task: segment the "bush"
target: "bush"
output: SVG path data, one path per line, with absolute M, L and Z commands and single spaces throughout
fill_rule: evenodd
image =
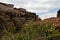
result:
M 21 28 L 20 32 L 16 33 L 12 33 L 12 31 L 8 32 L 3 32 L 3 34 L 2 39 L 5 40 L 51 40 L 56 37 L 60 35 L 59 29 L 56 29 L 57 27 L 51 25 L 50 23 L 46 25 L 47 24 L 37 25 L 33 23 L 27 23 L 29 24 L 24 24 L 26 25 L 22 26 L 22 30 Z
M 60 35 L 59 29 L 56 29 L 57 27 L 51 25 L 50 23 L 46 25 L 47 24 L 39 25 L 38 25 L 30 23 L 31 24 L 28 24 L 24 26 L 23 25 L 22 32 L 20 32 L 25 34 L 25 36 L 23 35 L 25 37 L 29 39 L 27 40 L 51 40 L 52 38 Z

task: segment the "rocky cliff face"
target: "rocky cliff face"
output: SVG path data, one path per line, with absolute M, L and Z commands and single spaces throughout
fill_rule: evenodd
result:
M 57 17 L 60 17 L 60 10 L 58 10 L 57 15 Z
M 16 27 L 16 29 L 17 31 L 21 29 L 21 26 L 25 23 L 31 21 L 41 20 L 41 19 L 37 17 L 39 16 L 34 13 L 30 12 L 29 13 L 26 9 L 20 8 L 14 8 L 14 5 L 10 4 L 0 3 L 0 30 L 4 29 L 4 28 L 8 30 L 8 32 L 10 28 L 15 27 Z

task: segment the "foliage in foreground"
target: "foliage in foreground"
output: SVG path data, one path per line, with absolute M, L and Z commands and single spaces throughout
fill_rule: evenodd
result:
M 24 24 L 26 25 L 22 26 L 22 29 L 18 32 L 16 34 L 16 30 L 17 31 L 15 27 L 11 28 L 9 32 L 6 30 L 3 31 L 3 36 L 0 38 L 3 40 L 54 40 L 52 39 L 60 35 L 59 29 L 57 29 L 57 27 L 51 25 L 50 23 L 46 25 L 47 24 L 37 25 L 33 23 L 27 23 L 29 24 Z M 12 29 L 13 29 L 13 30 L 12 31 Z

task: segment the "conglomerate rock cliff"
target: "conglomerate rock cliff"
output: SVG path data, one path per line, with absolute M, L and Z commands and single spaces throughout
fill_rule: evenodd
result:
M 30 12 L 29 13 L 26 9 L 20 8 L 14 8 L 14 5 L 10 4 L 2 3 L 0 3 L 0 30 L 3 30 L 4 28 L 8 30 L 8 32 L 10 28 L 15 27 L 16 27 L 17 32 L 19 30 L 20 30 L 22 25 L 27 22 L 31 21 L 42 20 L 38 17 L 39 16 L 34 13 Z

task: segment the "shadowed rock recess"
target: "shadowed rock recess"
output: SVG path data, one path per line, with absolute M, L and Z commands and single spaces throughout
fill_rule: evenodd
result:
M 25 9 L 21 8 L 14 8 L 14 5 L 13 4 L 9 4 L 3 3 L 0 2 L 0 31 L 2 31 L 4 28 L 8 30 L 8 32 L 10 28 L 15 27 L 16 27 L 16 29 L 17 31 L 21 29 L 21 27 L 24 23 L 32 21 L 41 20 L 38 16 L 39 15 L 34 14 L 36 13 L 29 12 Z M 0 33 L 1 33 L 2 32 L 0 32 Z
M 57 15 L 57 17 L 60 17 L 60 10 L 58 10 Z

